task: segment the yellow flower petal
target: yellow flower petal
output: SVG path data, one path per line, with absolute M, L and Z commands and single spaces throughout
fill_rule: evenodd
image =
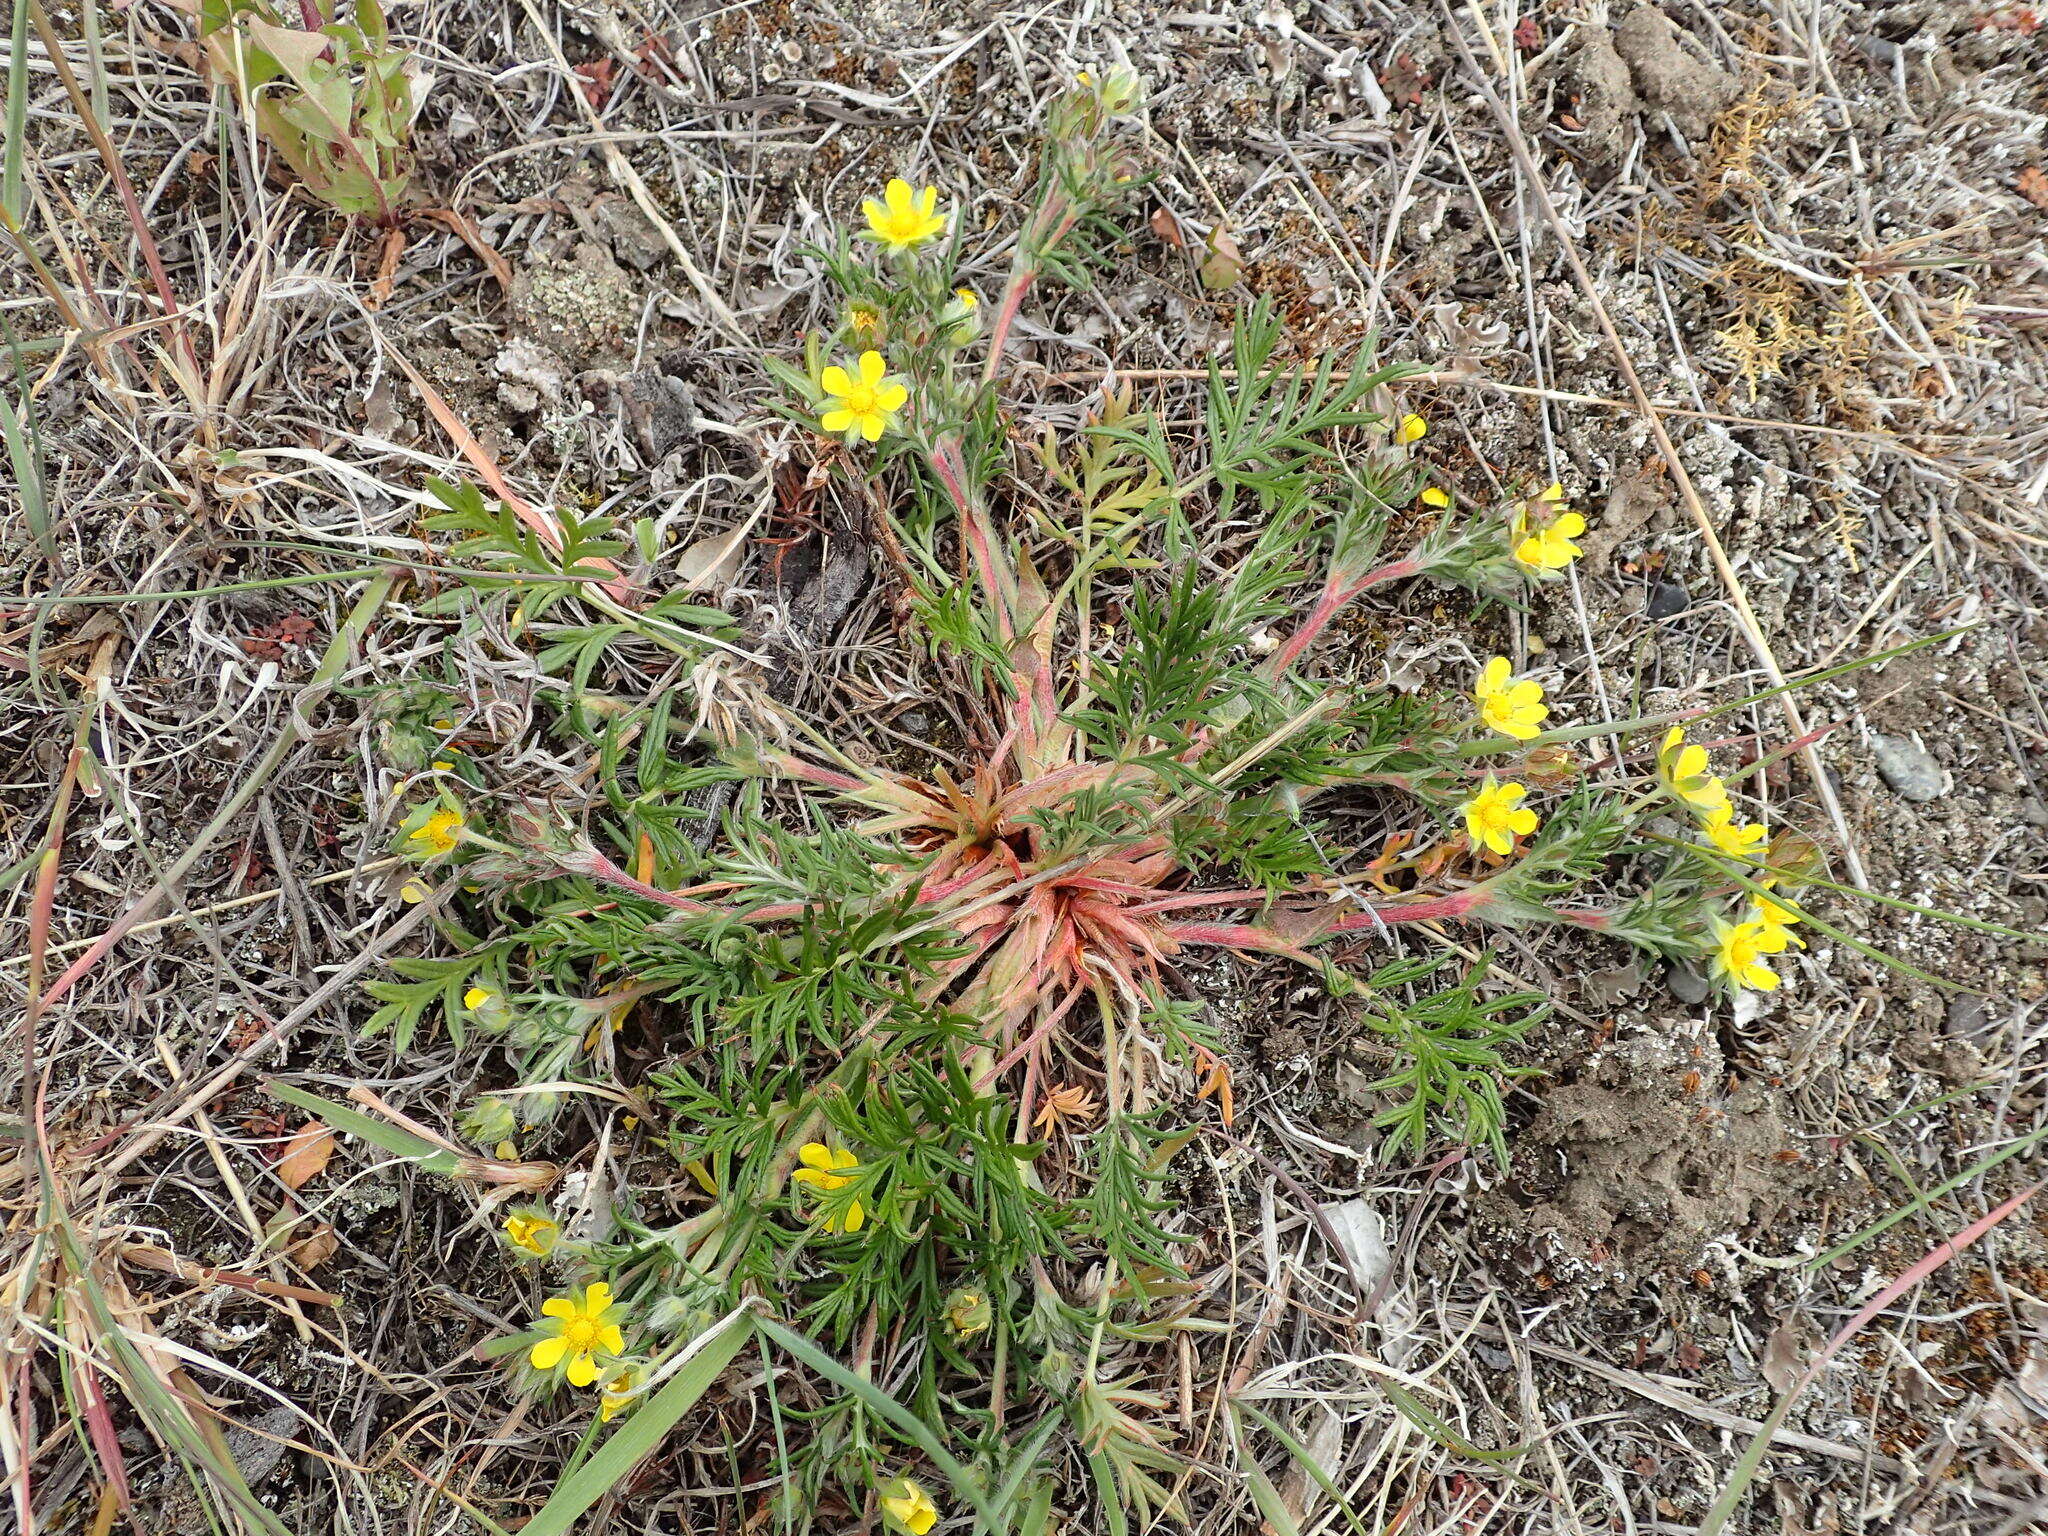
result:
M 532 1347 L 529 1357 L 530 1364 L 537 1370 L 549 1370 L 555 1367 L 567 1352 L 568 1348 L 566 1341 L 558 1337 L 540 1340 Z
M 1499 783 L 1489 776 L 1475 796 L 1462 807 L 1468 837 L 1473 843 L 1501 856 L 1511 854 L 1515 837 L 1534 832 L 1541 823 L 1535 812 L 1521 805 L 1528 791 L 1519 783 Z

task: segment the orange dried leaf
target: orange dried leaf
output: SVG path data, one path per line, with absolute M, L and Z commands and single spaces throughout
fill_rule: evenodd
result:
M 333 1130 L 318 1120 L 311 1120 L 292 1136 L 276 1166 L 278 1176 L 288 1189 L 296 1191 L 323 1171 L 336 1149 L 337 1139 Z
M 306 1236 L 291 1244 L 286 1251 L 286 1257 L 308 1275 L 333 1256 L 338 1249 L 338 1236 L 331 1225 L 322 1223 Z

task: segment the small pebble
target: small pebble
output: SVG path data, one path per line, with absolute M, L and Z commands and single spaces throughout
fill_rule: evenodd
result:
M 1678 583 L 1660 581 L 1651 590 L 1647 605 L 1647 616 L 1653 620 L 1669 619 L 1685 612 L 1692 606 L 1692 600 L 1686 588 Z
M 1705 977 L 1690 967 L 1674 963 L 1667 968 L 1666 984 L 1670 992 L 1682 1002 L 1691 1005 L 1698 1005 L 1706 1001 L 1711 991 L 1711 986 Z
M 1957 995 L 1949 1001 L 1946 1017 L 1946 1028 L 1951 1035 L 1966 1040 L 1978 1040 L 1988 1032 L 1990 1021 L 1988 1004 L 1983 997 L 1966 993 Z
M 1908 737 L 1877 735 L 1872 739 L 1876 766 L 1884 781 L 1904 799 L 1918 804 L 1933 801 L 1943 794 L 1946 780 L 1940 765 L 1924 746 Z

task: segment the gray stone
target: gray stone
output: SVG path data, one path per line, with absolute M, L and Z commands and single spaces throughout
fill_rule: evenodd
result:
M 1975 994 L 1964 993 L 1954 996 L 1949 1002 L 1946 1014 L 1946 1028 L 1951 1035 L 1969 1041 L 1980 1041 L 1990 1030 L 1990 1016 L 1988 1004 L 1984 998 Z
M 1677 616 L 1689 610 L 1692 605 L 1692 599 L 1686 588 L 1678 583 L 1665 581 L 1657 583 L 1651 590 L 1647 605 L 1647 616 L 1653 620 L 1663 620 Z
M 1666 984 L 1670 992 L 1683 1003 L 1694 1005 L 1704 1003 L 1711 994 L 1712 988 L 1708 980 L 1697 971 L 1687 965 L 1673 963 L 1667 967 Z
M 1878 771 L 1886 783 L 1901 797 L 1916 803 L 1932 802 L 1945 792 L 1946 778 L 1939 764 L 1926 748 L 1912 738 L 1878 735 L 1873 738 L 1874 758 Z
M 1642 970 L 1639 963 L 1632 961 L 1620 967 L 1588 973 L 1583 978 L 1583 996 L 1587 1005 L 1604 1008 L 1614 1008 L 1641 989 L 1642 981 Z

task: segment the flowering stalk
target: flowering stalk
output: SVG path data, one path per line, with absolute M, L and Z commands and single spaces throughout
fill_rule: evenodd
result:
M 994 528 L 979 490 L 971 481 L 963 456 L 963 444 L 958 432 L 947 432 L 932 443 L 927 461 L 953 507 L 976 571 L 990 597 L 1003 640 L 1014 639 L 1016 633 L 1018 592 L 1016 575 L 1004 551 L 1001 537 Z
M 984 384 L 993 384 L 1000 371 L 1005 343 L 1025 298 L 1044 267 L 1044 253 L 1055 247 L 1070 234 L 1086 210 L 1065 192 L 1056 192 L 1040 204 L 1024 234 L 1020 235 L 1018 248 L 996 312 L 991 324 L 982 378 Z
M 1085 74 L 1055 102 L 1048 115 L 1036 206 L 1018 238 L 1015 257 L 991 326 L 982 380 L 986 387 L 999 375 L 1006 341 L 1023 301 L 1038 277 L 1049 268 L 1078 279 L 1081 266 L 1067 248 L 1086 221 L 1117 202 L 1134 181 L 1134 172 L 1108 136 L 1115 119 L 1133 110 L 1141 97 L 1137 80 L 1128 70 L 1117 69 L 1098 81 Z
M 1310 647 L 1339 612 L 1356 598 L 1375 586 L 1420 575 L 1427 567 L 1414 556 L 1389 563 L 1355 577 L 1347 575 L 1341 567 L 1333 569 L 1327 578 L 1309 614 L 1289 639 L 1267 659 L 1262 672 L 1270 679 L 1278 679 Z

